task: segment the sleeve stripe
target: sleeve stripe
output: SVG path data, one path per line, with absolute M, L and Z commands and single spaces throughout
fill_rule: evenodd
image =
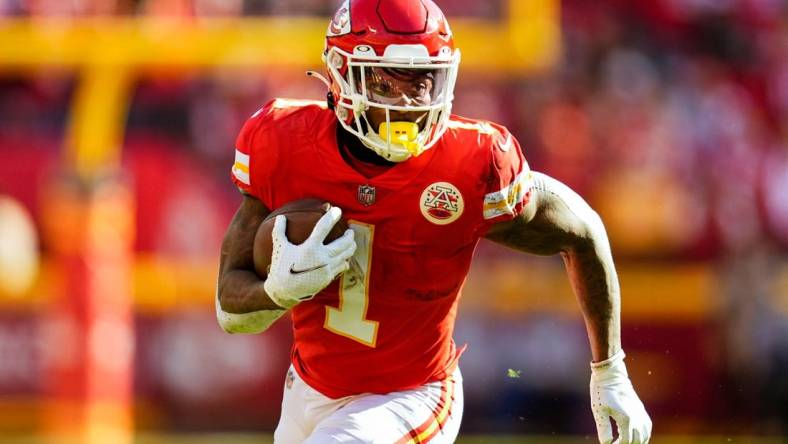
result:
M 236 149 L 235 152 L 235 162 L 244 165 L 248 168 L 250 161 L 250 156 Z
M 484 219 L 492 219 L 504 215 L 513 215 L 517 206 L 523 202 L 531 188 L 533 178 L 530 170 L 526 170 L 517 175 L 511 184 L 496 192 L 490 193 L 485 196 L 483 207 L 483 215 Z
M 247 174 L 249 173 L 249 169 L 248 166 L 238 162 L 236 162 L 233 167 L 235 169 L 239 170 L 239 171 Z
M 238 180 L 246 185 L 250 185 L 249 167 L 250 157 L 248 154 L 245 154 L 236 149 L 235 152 L 235 162 L 232 169 L 233 174 Z

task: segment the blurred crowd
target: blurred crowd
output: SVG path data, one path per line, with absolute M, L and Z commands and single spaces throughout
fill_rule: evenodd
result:
M 788 431 L 788 193 L 788 0 L 655 0 L 650 2 L 562 0 L 563 55 L 558 66 L 547 72 L 495 78 L 461 72 L 455 98 L 455 113 L 502 122 L 519 138 L 531 167 L 562 180 L 588 198 L 605 219 L 619 262 L 704 262 L 716 270 L 720 311 L 715 314 L 716 347 L 722 363 L 714 381 L 726 385 L 712 414 L 726 419 L 733 409 L 761 431 Z M 235 134 L 247 117 L 273 96 L 321 99 L 325 94 L 322 83 L 281 71 L 215 70 L 184 75 L 152 75 L 139 80 L 128 116 L 125 161 L 135 178 L 139 202 L 137 250 L 193 258 L 213 255 L 238 198 L 228 179 Z M 32 159 L 52 165 L 61 146 L 69 102 L 77 79 L 67 72 L 42 72 L 33 76 L 0 76 L 0 157 L 13 160 L 15 166 L 0 166 L 4 174 L 41 174 L 39 167 L 25 167 Z M 477 344 L 495 328 L 516 343 L 519 338 L 552 338 L 557 345 L 542 372 L 537 362 L 545 362 L 538 339 L 525 343 L 523 355 L 541 389 L 529 386 L 505 391 L 503 405 L 543 405 L 543 401 L 571 415 L 585 415 L 585 394 L 568 389 L 584 377 L 583 330 L 537 319 L 516 328 L 500 321 L 475 323 L 470 315 L 461 334 Z M 0 16 L 148 15 L 189 17 L 255 15 L 330 15 L 336 5 L 333 0 L 118 0 L 112 1 L 0 0 Z M 506 10 L 504 1 L 437 0 L 450 16 L 502 17 Z M 22 181 L 0 181 L 0 191 L 16 195 L 35 213 L 36 194 Z M 540 431 L 573 431 L 572 426 L 551 423 L 547 414 Z M 562 374 L 551 370 L 573 359 L 580 374 Z M 483 356 L 466 364 L 469 373 L 482 373 Z M 469 425 L 484 430 L 484 412 L 475 412 L 479 419 Z M 469 399 L 485 395 L 469 386 Z M 162 165 L 179 165 L 167 171 Z
M 788 247 L 788 189 L 785 185 L 788 172 L 788 20 L 788 3 L 774 1 L 670 1 L 661 2 L 626 2 L 606 8 L 579 2 L 566 2 L 564 35 L 568 46 L 561 75 L 545 78 L 546 87 L 530 88 L 524 102 L 535 106 L 536 121 L 524 132 L 534 136 L 544 155 L 544 168 L 591 195 L 615 195 L 615 202 L 599 203 L 610 224 L 621 227 L 617 237 L 636 253 L 712 257 L 770 246 Z
M 562 3 L 564 57 L 558 69 L 491 81 L 485 76 L 461 74 L 455 106 L 456 113 L 503 122 L 520 138 L 532 166 L 566 182 L 592 201 L 605 217 L 619 253 L 629 257 L 706 259 L 766 247 L 784 252 L 788 245 L 788 36 L 786 2 L 777 0 L 674 1 L 634 2 L 611 0 L 591 3 L 567 0 Z M 217 160 L 223 158 L 244 118 L 272 96 L 323 97 L 320 83 L 286 72 L 244 72 L 235 71 L 140 79 L 131 111 L 128 137 L 151 135 Z M 187 17 L 252 14 L 328 16 L 335 5 L 333 0 L 265 1 L 166 0 L 150 1 L 116 0 L 69 1 L 0 0 L 0 16 L 167 15 Z M 74 80 L 67 73 L 46 73 L 33 77 L 0 79 L 0 128 L 6 133 L 61 133 Z M 443 2 L 448 15 L 499 17 L 505 13 L 505 1 L 488 2 Z
M 47 0 L 0 0 L 0 16 L 66 17 L 107 16 L 123 16 L 192 17 L 227 17 L 269 15 L 279 15 L 288 16 L 309 15 L 329 17 L 333 14 L 339 2 L 334 0 L 77 0 L 69 1 Z M 445 0 L 440 6 L 449 17 L 459 15 L 493 18 L 500 15 L 505 8 L 505 1 L 477 2 L 460 0 L 450 2 Z

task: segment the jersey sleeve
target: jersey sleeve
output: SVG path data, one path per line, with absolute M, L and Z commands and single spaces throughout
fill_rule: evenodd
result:
M 273 133 L 274 125 L 272 113 L 272 101 L 252 115 L 244 124 L 236 140 L 234 161 L 231 171 L 231 179 L 241 192 L 257 198 L 265 203 L 270 192 L 268 185 L 270 172 L 274 169 L 277 158 L 277 152 Z
M 489 144 L 490 156 L 490 172 L 484 197 L 483 212 L 484 227 L 488 228 L 495 223 L 514 219 L 530 200 L 532 193 L 533 177 L 518 141 L 505 127 L 495 125 L 496 132 L 492 136 Z

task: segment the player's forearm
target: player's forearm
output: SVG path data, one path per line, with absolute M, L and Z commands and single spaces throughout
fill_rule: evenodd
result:
M 607 359 L 621 349 L 620 328 L 620 288 L 606 233 L 601 219 L 593 212 L 586 222 L 588 228 L 587 235 L 572 246 L 561 253 L 567 269 L 571 284 L 581 307 L 590 343 L 593 360 L 597 362 Z
M 286 312 L 286 309 L 276 306 L 265 293 L 262 282 L 254 273 L 243 270 L 235 270 L 227 273 L 223 273 L 217 286 L 217 294 L 215 304 L 217 320 L 223 330 L 229 333 L 259 333 L 267 329 Z
M 244 195 L 242 203 L 231 221 L 222 243 L 217 288 L 217 298 L 220 308 L 227 313 L 240 314 L 264 310 L 279 309 L 268 296 L 263 287 L 263 281 L 254 271 L 253 251 L 255 235 L 261 223 L 270 212 L 258 199 L 248 195 Z
M 620 290 L 605 229 L 599 216 L 579 195 L 562 183 L 546 175 L 533 171 L 532 199 L 517 219 L 495 226 L 488 232 L 487 238 L 520 251 L 544 255 L 561 254 L 565 261 L 572 286 L 582 309 L 589 337 L 594 361 L 604 360 L 620 349 Z
M 223 311 L 230 313 L 239 314 L 254 312 L 262 310 L 281 310 L 282 308 L 275 304 L 266 293 L 263 286 L 264 281 L 259 278 L 254 272 L 240 269 L 226 271 L 220 277 L 218 285 L 218 299 Z

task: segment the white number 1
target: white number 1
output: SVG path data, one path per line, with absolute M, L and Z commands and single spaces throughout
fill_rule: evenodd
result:
M 324 327 L 330 331 L 374 348 L 376 344 L 378 322 L 366 319 L 369 302 L 369 272 L 372 256 L 372 245 L 374 233 L 374 225 L 366 224 L 352 221 L 348 224 L 354 232 L 357 249 L 351 261 L 351 269 L 341 275 L 339 295 L 339 307 L 337 308 L 327 306 Z

